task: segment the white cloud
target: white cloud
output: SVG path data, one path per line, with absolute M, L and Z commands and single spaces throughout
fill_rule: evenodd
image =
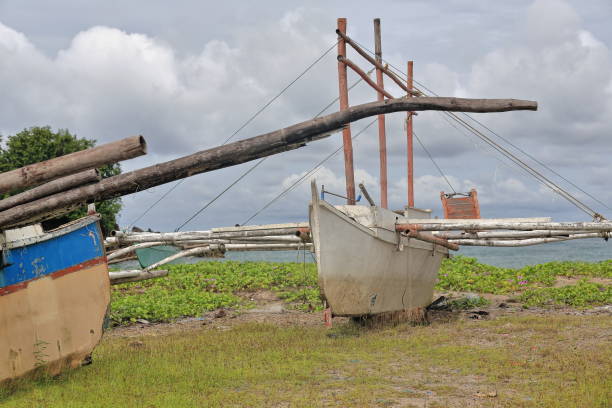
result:
M 131 14 L 86 20 L 96 22 L 63 32 L 56 48 L 40 46 L 46 25 L 0 23 L 0 133 L 7 135 L 32 125 L 50 125 L 104 142 L 139 133 L 148 139 L 150 155 L 124 164 L 125 169 L 140 167 L 219 144 L 335 42 L 333 14 L 348 13 L 350 34 L 366 45 L 371 42 L 371 20 L 357 6 L 341 10 L 330 4 L 320 5 L 321 10 L 281 3 L 273 16 L 259 14 L 260 6 L 244 6 L 244 19 L 223 19 L 223 23 L 215 22 L 213 33 L 190 21 L 163 29 L 133 13 L 138 24 L 125 22 Z M 402 68 L 408 58 L 416 59 L 416 78 L 442 95 L 478 97 L 513 97 L 539 100 L 539 111 L 475 116 L 503 135 L 595 194 L 612 201 L 606 178 L 612 169 L 609 160 L 612 148 L 612 56 L 608 32 L 577 14 L 585 10 L 560 1 L 521 2 L 517 7 L 423 2 L 415 6 L 423 15 L 440 17 L 434 20 L 415 17 L 406 25 L 403 2 L 394 3 L 382 11 L 385 56 Z M 415 119 L 415 130 L 457 190 L 478 189 L 481 202 L 488 212 L 542 215 L 544 211 L 574 212 L 555 195 L 543 194 L 538 184 L 523 177 L 522 173 L 496 170 L 498 163 L 483 146 L 458 134 L 437 113 L 423 112 Z M 334 135 L 329 140 L 270 159 L 190 225 L 195 227 L 231 224 L 242 221 L 340 144 L 340 135 Z M 235 138 L 248 137 L 308 119 L 337 96 L 335 50 L 327 56 Z M 173 229 L 247 169 L 249 164 L 189 179 L 141 223 L 159 229 Z M 389 159 L 390 201 L 393 207 L 405 204 L 405 114 L 388 115 L 387 132 Z M 376 126 L 355 140 L 356 182 L 364 181 L 371 194 L 378 200 L 378 162 Z M 428 162 L 426 154 L 416 145 L 417 205 L 439 208 L 439 192 L 449 188 Z M 307 181 L 298 190 L 256 220 L 261 223 L 306 217 L 305 205 L 310 194 Z M 316 174 L 318 184 L 341 194 L 345 191 L 341 153 Z M 131 221 L 149 204 L 170 187 L 164 186 L 125 198 L 124 223 Z M 372 101 L 375 92 L 360 84 L 351 92 L 351 104 Z M 212 17 L 228 12 L 229 4 L 219 4 L 219 10 L 207 9 Z M 353 125 L 354 134 L 368 122 Z M 367 66 L 355 55 L 350 56 L 363 67 Z M 29 27 L 22 34 L 14 27 Z

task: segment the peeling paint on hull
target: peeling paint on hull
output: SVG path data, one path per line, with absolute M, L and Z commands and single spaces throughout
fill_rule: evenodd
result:
M 310 209 L 310 222 L 318 269 L 319 284 L 334 316 L 359 316 L 411 310 L 427 306 L 432 300 L 434 286 L 442 259 L 448 256 L 448 249 L 413 238 L 400 237 L 394 230 L 394 224 L 403 217 L 388 210 L 376 207 L 354 206 L 333 206 L 319 199 L 315 189 Z
M 0 381 L 16 378 L 43 366 L 54 375 L 63 369 L 78 367 L 90 354 L 101 338 L 104 318 L 110 299 L 110 290 L 107 265 L 97 217 L 87 217 L 79 221 L 45 234 L 25 240 L 9 242 L 3 245 L 3 267 L 0 274 Z

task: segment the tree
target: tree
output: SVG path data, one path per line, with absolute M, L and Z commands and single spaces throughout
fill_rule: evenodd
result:
M 0 146 L 0 172 L 4 172 L 42 161 L 89 148 L 95 146 L 96 141 L 91 139 L 79 138 L 63 128 L 54 133 L 49 126 L 44 127 L 31 127 L 11 136 L 9 136 L 4 147 Z M 105 234 L 116 228 L 116 217 L 121 209 L 121 199 L 117 198 L 96 204 L 97 212 L 102 215 L 101 226 Z M 83 207 L 55 219 L 43 222 L 44 228 L 51 228 L 86 215 L 86 208 Z M 106 166 L 99 169 L 103 178 L 112 176 L 122 173 L 119 163 Z M 4 197 L 17 193 L 21 191 L 12 191 Z

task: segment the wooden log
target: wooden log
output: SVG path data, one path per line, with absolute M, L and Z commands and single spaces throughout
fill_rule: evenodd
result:
M 96 147 L 69 154 L 45 161 L 29 165 L 24 167 L 0 174 L 0 194 L 19 188 L 23 188 L 42 183 L 61 177 L 90 169 L 95 168 L 140 156 L 146 154 L 146 142 L 142 136 L 133 136 L 114 142 L 109 143 Z
M 378 92 L 382 94 L 389 99 L 393 99 L 393 96 L 383 88 L 378 85 L 369 77 L 367 73 L 360 68 L 354 63 L 349 59 L 340 55 L 337 58 L 340 62 L 346 65 L 350 68 L 356 73 L 369 85 Z
M 97 169 L 90 169 L 85 171 L 53 180 L 39 186 L 9 197 L 0 201 L 0 211 L 29 202 L 60 192 L 68 190 L 72 188 L 99 181 L 101 180 L 101 175 Z M 1 173 L 0 178 L 2 178 Z
M 387 156 L 386 129 L 385 115 L 378 115 L 377 122 L 378 126 L 379 146 L 379 163 L 380 185 L 380 206 L 383 208 L 388 208 L 388 187 Z M 375 53 L 376 62 L 382 65 L 382 45 L 380 19 L 376 18 L 374 21 L 374 31 Z M 376 82 L 379 88 L 384 89 L 383 71 L 377 68 L 376 71 Z M 377 92 L 377 101 L 384 101 L 384 94 L 380 92 Z
M 501 247 L 518 247 L 529 246 L 548 243 L 558 242 L 577 239 L 600 238 L 608 238 L 610 234 L 606 232 L 605 236 L 601 233 L 584 233 L 582 234 L 574 234 L 564 237 L 538 238 L 532 238 L 512 240 L 479 239 L 466 239 L 450 240 L 448 241 L 458 245 L 467 246 L 478 246 Z
M 452 243 L 446 240 L 429 234 L 417 232 L 418 231 L 407 230 L 409 231 L 404 231 L 404 234 L 411 238 L 414 238 L 450 249 L 456 251 L 460 248 L 456 243 Z
M 359 187 L 363 194 L 365 198 L 371 206 L 376 206 L 375 202 L 374 201 L 369 194 L 363 183 L 359 183 Z
M 499 230 L 503 229 L 514 230 L 557 230 L 580 231 L 596 231 L 607 232 L 612 231 L 612 222 L 516 222 L 498 222 L 488 223 L 462 222 L 459 220 L 452 220 L 458 222 L 448 223 L 428 223 L 396 224 L 397 231 L 408 230 L 435 231 L 468 230 Z
M 404 98 L 353 106 L 345 110 L 304 122 L 262 135 L 206 150 L 174 160 L 107 178 L 96 184 L 70 190 L 0 212 L 0 228 L 4 228 L 44 219 L 80 205 L 86 202 L 101 201 L 129 194 L 197 174 L 235 165 L 304 146 L 308 142 L 319 139 L 351 122 L 376 115 L 400 111 L 438 110 L 445 111 L 480 112 L 500 112 L 518 110 L 537 110 L 537 102 L 508 99 L 478 99 L 421 97 L 409 100 Z
M 182 251 L 165 258 L 156 263 L 152 264 L 142 270 L 146 272 L 151 271 L 163 265 L 173 261 L 184 257 L 193 256 L 206 256 L 225 251 L 224 246 L 211 245 L 207 245 L 202 247 L 198 247 Z
M 130 271 L 109 272 L 109 276 L 111 285 L 114 285 L 123 283 L 132 282 L 163 277 L 168 275 L 168 271 L 166 270 L 145 271 L 139 270 L 132 270 Z
M 405 91 L 415 96 L 419 96 L 422 94 L 420 92 L 408 89 L 401 79 L 396 75 L 387 69 L 382 63 L 377 61 L 373 58 L 364 50 L 360 47 L 349 37 L 344 33 L 337 30 L 335 32 L 359 54 L 378 69 L 382 71 L 386 75 Z

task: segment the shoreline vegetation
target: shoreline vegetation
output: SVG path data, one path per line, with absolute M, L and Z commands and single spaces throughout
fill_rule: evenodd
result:
M 114 286 L 111 301 L 111 319 L 114 325 L 132 323 L 140 319 L 152 322 L 166 322 L 183 317 L 197 317 L 206 312 L 222 308 L 247 309 L 256 306 L 249 298 L 254 291 L 271 290 L 291 308 L 304 311 L 322 310 L 323 306 L 317 283 L 316 265 L 309 263 L 281 263 L 225 261 L 207 261 L 193 264 L 166 265 L 170 275 L 163 278 Z M 480 263 L 474 258 L 458 256 L 444 261 L 440 269 L 436 291 L 440 293 L 463 294 L 467 293 L 474 306 L 482 306 L 488 303 L 488 295 L 506 295 L 510 301 L 526 307 L 569 307 L 582 308 L 612 304 L 612 260 L 592 263 L 586 262 L 552 262 L 515 269 L 497 267 Z
M 474 258 L 458 256 L 443 262 L 435 295 L 448 297 L 444 310 L 430 310 L 429 325 L 400 324 L 369 327 L 339 317 L 331 329 L 323 327 L 315 264 L 226 261 L 170 265 L 168 277 L 114 286 L 110 314 L 112 325 L 94 352 L 92 364 L 51 378 L 43 373 L 0 386 L 0 404 L 4 407 L 174 407 L 181 406 L 222 407 L 287 406 L 406 407 L 609 407 L 611 402 L 612 320 L 612 260 L 600 262 L 554 262 L 517 269 L 501 268 L 480 263 Z

